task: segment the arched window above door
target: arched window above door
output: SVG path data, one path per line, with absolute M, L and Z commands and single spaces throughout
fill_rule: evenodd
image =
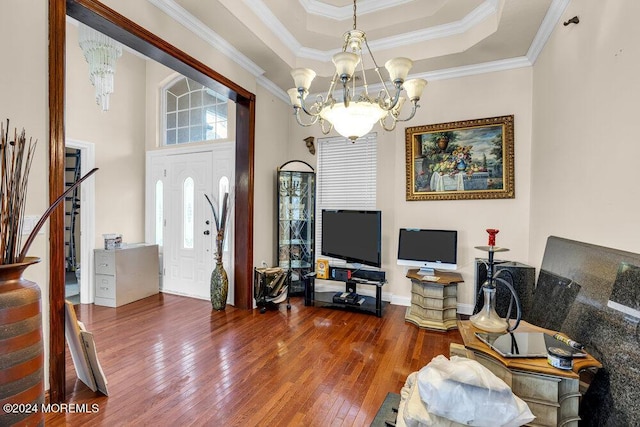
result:
M 162 89 L 163 103 L 162 120 L 164 124 L 163 145 L 172 145 L 228 138 L 228 99 L 197 82 L 181 75 Z

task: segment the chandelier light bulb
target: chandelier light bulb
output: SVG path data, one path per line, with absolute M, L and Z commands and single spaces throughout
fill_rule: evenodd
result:
M 402 83 L 406 78 L 413 64 L 413 62 L 410 58 L 399 57 L 388 60 L 385 64 L 385 67 L 389 73 L 391 81 L 395 83 L 398 82 Z
M 291 104 L 296 108 L 301 108 L 301 101 L 299 97 L 299 93 L 297 89 L 298 88 L 290 88 L 287 92 L 288 96 L 289 94 Z M 306 91 L 303 95 L 304 98 L 306 95 Z
M 342 79 L 346 81 L 350 80 L 354 73 L 356 68 L 360 61 L 360 59 L 357 54 L 346 52 L 339 52 L 333 56 L 333 62 L 336 68 L 336 74 Z
M 295 86 L 297 89 L 302 88 L 306 91 L 308 91 L 310 87 L 312 82 L 316 75 L 315 71 L 307 68 L 296 68 L 291 71 L 291 74 L 294 80 Z
M 419 100 L 426 85 L 427 85 L 427 81 L 423 79 L 411 79 L 404 82 L 403 86 L 407 94 L 407 98 L 412 101 L 415 100 Z

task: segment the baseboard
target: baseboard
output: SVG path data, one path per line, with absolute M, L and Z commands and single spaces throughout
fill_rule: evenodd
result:
M 391 300 L 391 305 L 405 306 L 409 307 L 411 304 L 411 297 L 404 297 L 396 296 L 394 295 Z
M 474 310 L 474 305 L 472 304 L 466 304 L 458 303 L 457 306 L 457 312 L 460 314 L 468 315 L 472 315 Z
M 208 297 L 200 295 L 196 295 L 187 293 L 183 293 L 174 291 L 170 291 L 162 289 L 160 289 L 160 292 L 172 295 L 179 296 L 187 297 L 196 299 L 205 300 L 210 300 L 210 297 Z

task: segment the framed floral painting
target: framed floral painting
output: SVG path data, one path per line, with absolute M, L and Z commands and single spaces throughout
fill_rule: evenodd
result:
M 504 116 L 406 128 L 406 200 L 449 200 L 474 199 L 514 198 L 514 115 Z

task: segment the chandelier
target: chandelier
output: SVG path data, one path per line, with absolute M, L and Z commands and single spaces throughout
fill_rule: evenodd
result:
M 323 134 L 328 134 L 334 127 L 337 132 L 353 141 L 371 131 L 377 121 L 385 131 L 393 131 L 397 123 L 411 120 L 415 115 L 422 92 L 428 81 L 421 79 L 405 80 L 413 64 L 412 60 L 401 57 L 391 59 L 384 64 L 390 79 L 390 84 L 383 79 L 378 65 L 368 45 L 365 32 L 356 28 L 356 0 L 353 1 L 353 29 L 345 33 L 342 51 L 333 55 L 333 62 L 336 70 L 325 98 L 320 94 L 312 104 L 307 105 L 306 100 L 312 82 L 316 75 L 313 70 L 306 68 L 297 68 L 290 71 L 296 86 L 287 91 L 291 101 L 297 122 L 302 126 L 311 126 L 318 122 Z M 369 94 L 363 58 L 363 46 L 369 55 L 382 88 L 375 98 Z M 406 98 L 412 103 L 411 111 L 405 119 L 399 117 Z M 355 74 L 359 64 L 363 86 L 356 92 L 356 79 Z M 342 84 L 342 96 L 334 97 L 334 90 Z M 301 111 L 311 118 L 307 124 L 301 120 Z M 407 97 L 400 96 L 404 88 Z M 324 122 L 330 123 L 328 129 Z M 390 85 L 394 87 L 389 90 Z
M 122 54 L 122 45 L 109 37 L 81 23 L 79 25 L 79 45 L 89 66 L 90 80 L 95 89 L 96 103 L 101 106 L 103 111 L 108 111 L 109 107 L 109 95 L 114 92 L 114 77 L 116 66 L 116 61 Z

